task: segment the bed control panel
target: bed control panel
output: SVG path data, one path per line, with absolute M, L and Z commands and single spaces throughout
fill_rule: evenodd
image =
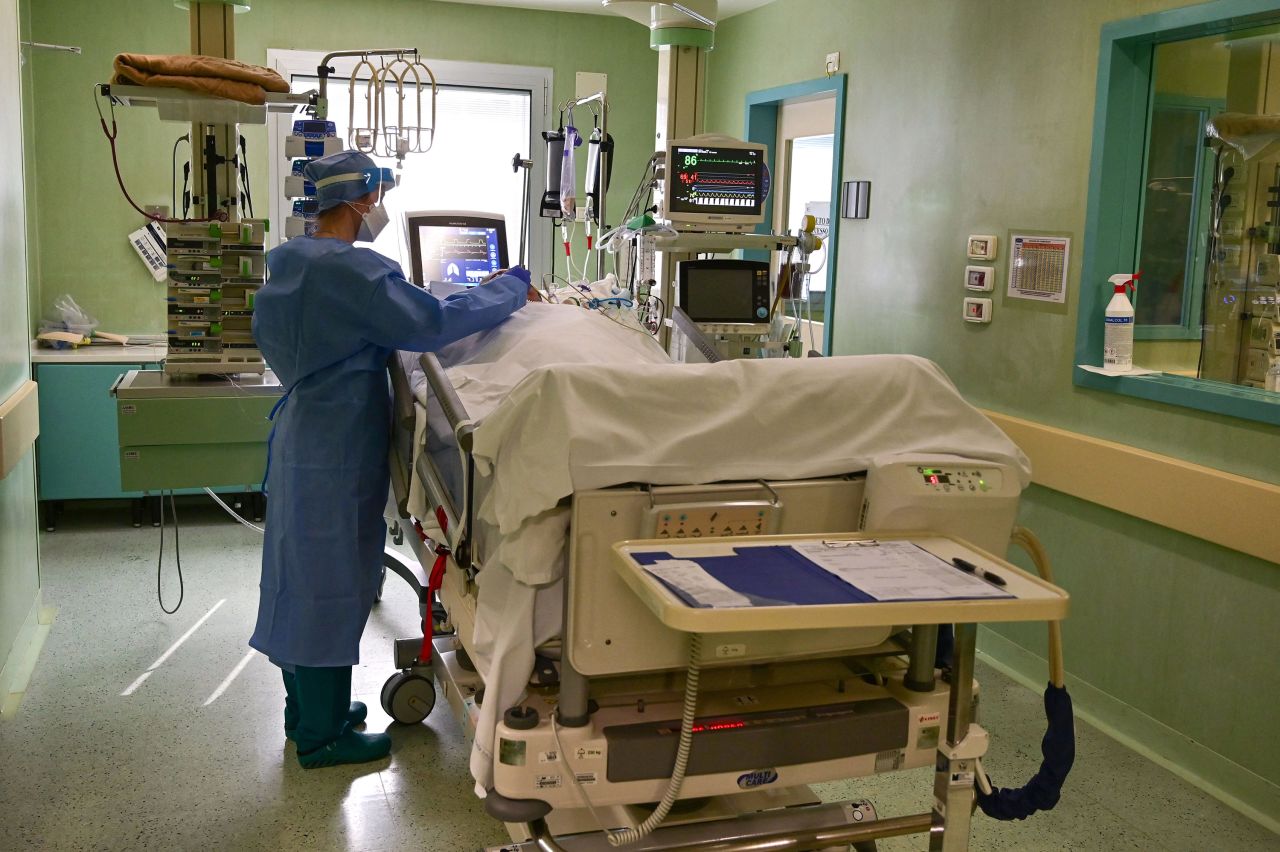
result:
M 998 556 L 1004 556 L 1016 517 L 1021 488 L 1018 469 L 1008 465 L 978 460 L 948 460 L 934 457 L 915 460 L 900 459 L 868 469 L 860 528 L 865 532 L 927 530 L 955 536 L 970 542 Z
M 679 539 L 765 535 L 775 533 L 778 528 L 781 505 L 768 501 L 737 501 L 721 503 L 691 503 L 658 505 L 651 508 L 652 537 L 662 539 Z

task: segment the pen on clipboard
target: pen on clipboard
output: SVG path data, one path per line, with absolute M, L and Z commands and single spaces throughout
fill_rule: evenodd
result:
M 1000 576 L 984 569 L 980 571 L 976 566 L 964 559 L 954 556 L 951 560 L 954 566 L 967 573 L 977 575 L 994 584 L 1002 587 L 1006 585 L 1006 581 Z

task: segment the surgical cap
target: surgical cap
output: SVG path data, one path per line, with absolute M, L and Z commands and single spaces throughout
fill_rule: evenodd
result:
M 304 176 L 315 185 L 319 211 L 323 212 L 347 201 L 354 201 L 381 188 L 384 192 L 395 187 L 396 182 L 391 169 L 378 167 L 368 155 L 355 151 L 345 151 L 312 161 L 305 166 L 303 172 Z

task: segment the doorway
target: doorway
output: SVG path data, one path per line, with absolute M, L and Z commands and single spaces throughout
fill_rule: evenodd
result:
M 839 197 L 844 116 L 845 75 L 835 76 L 748 94 L 746 109 L 746 139 L 769 145 L 769 167 L 773 177 L 773 189 L 767 206 L 765 230 L 780 233 L 797 231 L 804 215 L 813 215 L 817 221 L 817 233 L 823 238 L 824 248 L 812 255 L 803 290 L 788 306 L 788 313 L 796 318 L 804 349 L 830 355 L 838 241 L 833 200 Z

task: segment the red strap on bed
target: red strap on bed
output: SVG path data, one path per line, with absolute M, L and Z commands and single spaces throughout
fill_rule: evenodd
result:
M 450 551 L 445 544 L 437 544 L 434 549 L 436 556 L 428 580 L 428 591 L 425 612 L 423 616 L 423 640 L 418 659 L 419 664 L 430 664 L 434 623 L 433 622 L 433 605 L 442 584 Z M 436 507 L 436 519 L 442 531 L 447 533 L 448 522 L 442 508 Z M 430 543 L 419 522 L 416 528 L 423 542 Z
M 419 664 L 429 664 L 431 656 L 434 621 L 432 611 L 437 592 L 440 590 L 446 567 L 449 551 L 442 545 L 436 548 L 436 558 L 429 576 L 428 590 L 426 611 L 423 617 L 423 641 L 418 660 Z

